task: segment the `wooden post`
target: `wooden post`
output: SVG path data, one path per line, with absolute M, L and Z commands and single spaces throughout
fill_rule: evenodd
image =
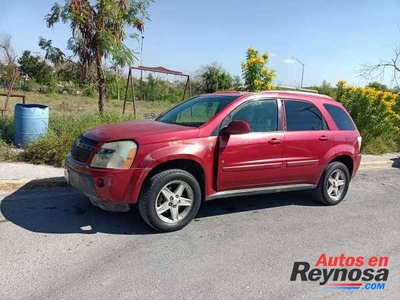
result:
M 131 80 L 130 84 L 131 83 L 132 99 L 133 104 L 134 116 L 135 120 L 137 118 L 136 111 L 136 105 L 134 91 L 134 85 L 133 78 L 131 75 Z
M 131 67 L 129 70 L 127 82 L 126 88 L 124 101 L 123 106 L 123 113 L 122 113 L 124 116 L 126 105 L 127 97 L 128 95 L 129 81 L 131 77 Z

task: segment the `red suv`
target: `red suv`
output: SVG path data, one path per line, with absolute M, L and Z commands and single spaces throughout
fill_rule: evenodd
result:
M 335 205 L 343 200 L 348 190 L 351 178 L 355 175 L 360 163 L 361 137 L 353 121 L 341 104 L 327 96 L 309 93 L 286 91 L 269 91 L 260 93 L 223 92 L 198 96 L 179 104 L 152 121 L 136 121 L 107 125 L 92 129 L 78 138 L 66 159 L 65 175 L 68 182 L 88 197 L 93 204 L 110 211 L 128 211 L 131 204 L 137 203 L 141 217 L 154 229 L 165 232 L 179 230 L 188 224 L 196 215 L 202 202 L 212 199 L 268 193 L 312 189 L 320 201 L 327 205 Z

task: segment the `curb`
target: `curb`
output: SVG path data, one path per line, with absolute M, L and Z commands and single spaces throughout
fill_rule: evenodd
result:
M 45 188 L 62 187 L 69 187 L 69 186 L 63 177 L 52 177 L 54 178 L 49 178 L 27 179 L 22 179 L 0 180 L 0 190 L 11 190 L 20 188 L 24 190 L 29 190 Z
M 361 162 L 360 165 L 359 169 L 375 168 L 386 167 L 390 167 L 394 166 L 395 168 L 395 162 L 391 160 L 386 160 L 388 161 L 379 161 Z
M 0 190 L 8 190 L 18 188 L 28 183 L 30 181 L 25 179 L 23 180 L 19 179 L 15 179 L 13 180 L 0 180 Z

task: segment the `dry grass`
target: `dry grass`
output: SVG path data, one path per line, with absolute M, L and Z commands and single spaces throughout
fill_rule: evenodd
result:
M 113 100 L 108 100 L 105 109 L 106 112 L 104 116 L 100 116 L 98 112 L 97 99 L 83 96 L 74 96 L 62 94 L 41 94 L 29 92 L 25 93 L 27 104 L 40 104 L 49 106 L 50 110 L 50 118 L 48 134 L 35 141 L 27 147 L 23 153 L 16 153 L 12 145 L 13 135 L 13 116 L 15 104 L 21 101 L 16 98 L 11 98 L 8 106 L 9 111 L 6 117 L 0 119 L 0 129 L 2 137 L 0 140 L 0 161 L 12 161 L 17 160 L 28 161 L 34 163 L 62 166 L 66 155 L 70 150 L 72 144 L 76 138 L 78 136 L 85 131 L 102 124 L 113 123 L 134 119 L 132 102 L 127 103 L 126 114 L 122 116 L 123 101 Z M 137 101 L 136 107 L 137 111 L 136 119 L 144 119 L 144 113 L 153 113 L 157 115 L 173 106 L 171 102 L 155 101 L 149 102 Z M 4 107 L 5 98 L 0 98 L 0 107 Z
M 64 114 L 69 113 L 74 114 L 98 114 L 98 106 L 97 99 L 83 96 L 74 96 L 63 94 L 42 94 L 30 92 L 26 92 L 26 103 L 29 104 L 40 104 L 49 106 L 51 114 Z M 145 113 L 153 113 L 157 115 L 168 109 L 174 105 L 173 103 L 162 101 L 136 101 L 137 115 L 137 119 L 143 119 Z M 122 100 L 112 99 L 106 101 L 105 112 L 114 114 L 121 113 L 122 115 L 123 102 Z M 13 116 L 14 107 L 16 103 L 21 103 L 18 98 L 11 98 L 8 107 L 9 111 L 8 114 Z M 133 106 L 132 102 L 127 102 L 126 114 L 133 114 Z M 5 98 L 0 96 L 0 107 L 4 107 Z M 19 94 L 21 92 L 15 92 Z

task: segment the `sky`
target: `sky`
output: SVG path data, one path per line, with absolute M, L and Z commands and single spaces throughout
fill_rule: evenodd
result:
M 143 49 L 143 66 L 160 66 L 193 74 L 202 66 L 216 62 L 233 75 L 241 75 L 241 62 L 245 60 L 245 54 L 248 47 L 252 46 L 263 52 L 271 53 L 268 66 L 276 70 L 275 84 L 299 87 L 301 79 L 302 65 L 290 57 L 295 57 L 304 63 L 304 86 L 319 85 L 324 80 L 334 85 L 340 79 L 355 85 L 364 85 L 368 82 L 356 74 L 363 64 L 370 64 L 393 57 L 393 49 L 400 46 L 400 0 L 328 0 L 282 0 L 278 1 L 258 0 L 249 1 L 227 0 L 158 0 L 151 5 L 149 12 L 151 19 L 145 26 Z M 50 29 L 45 26 L 44 18 L 56 0 L 0 0 L 0 34 L 12 35 L 12 43 L 17 55 L 21 55 L 23 50 L 40 51 L 38 44 L 39 35 L 52 40 L 54 45 L 64 50 L 71 32 L 68 24 L 59 23 Z M 136 52 L 140 51 L 139 42 L 128 40 L 127 45 Z

